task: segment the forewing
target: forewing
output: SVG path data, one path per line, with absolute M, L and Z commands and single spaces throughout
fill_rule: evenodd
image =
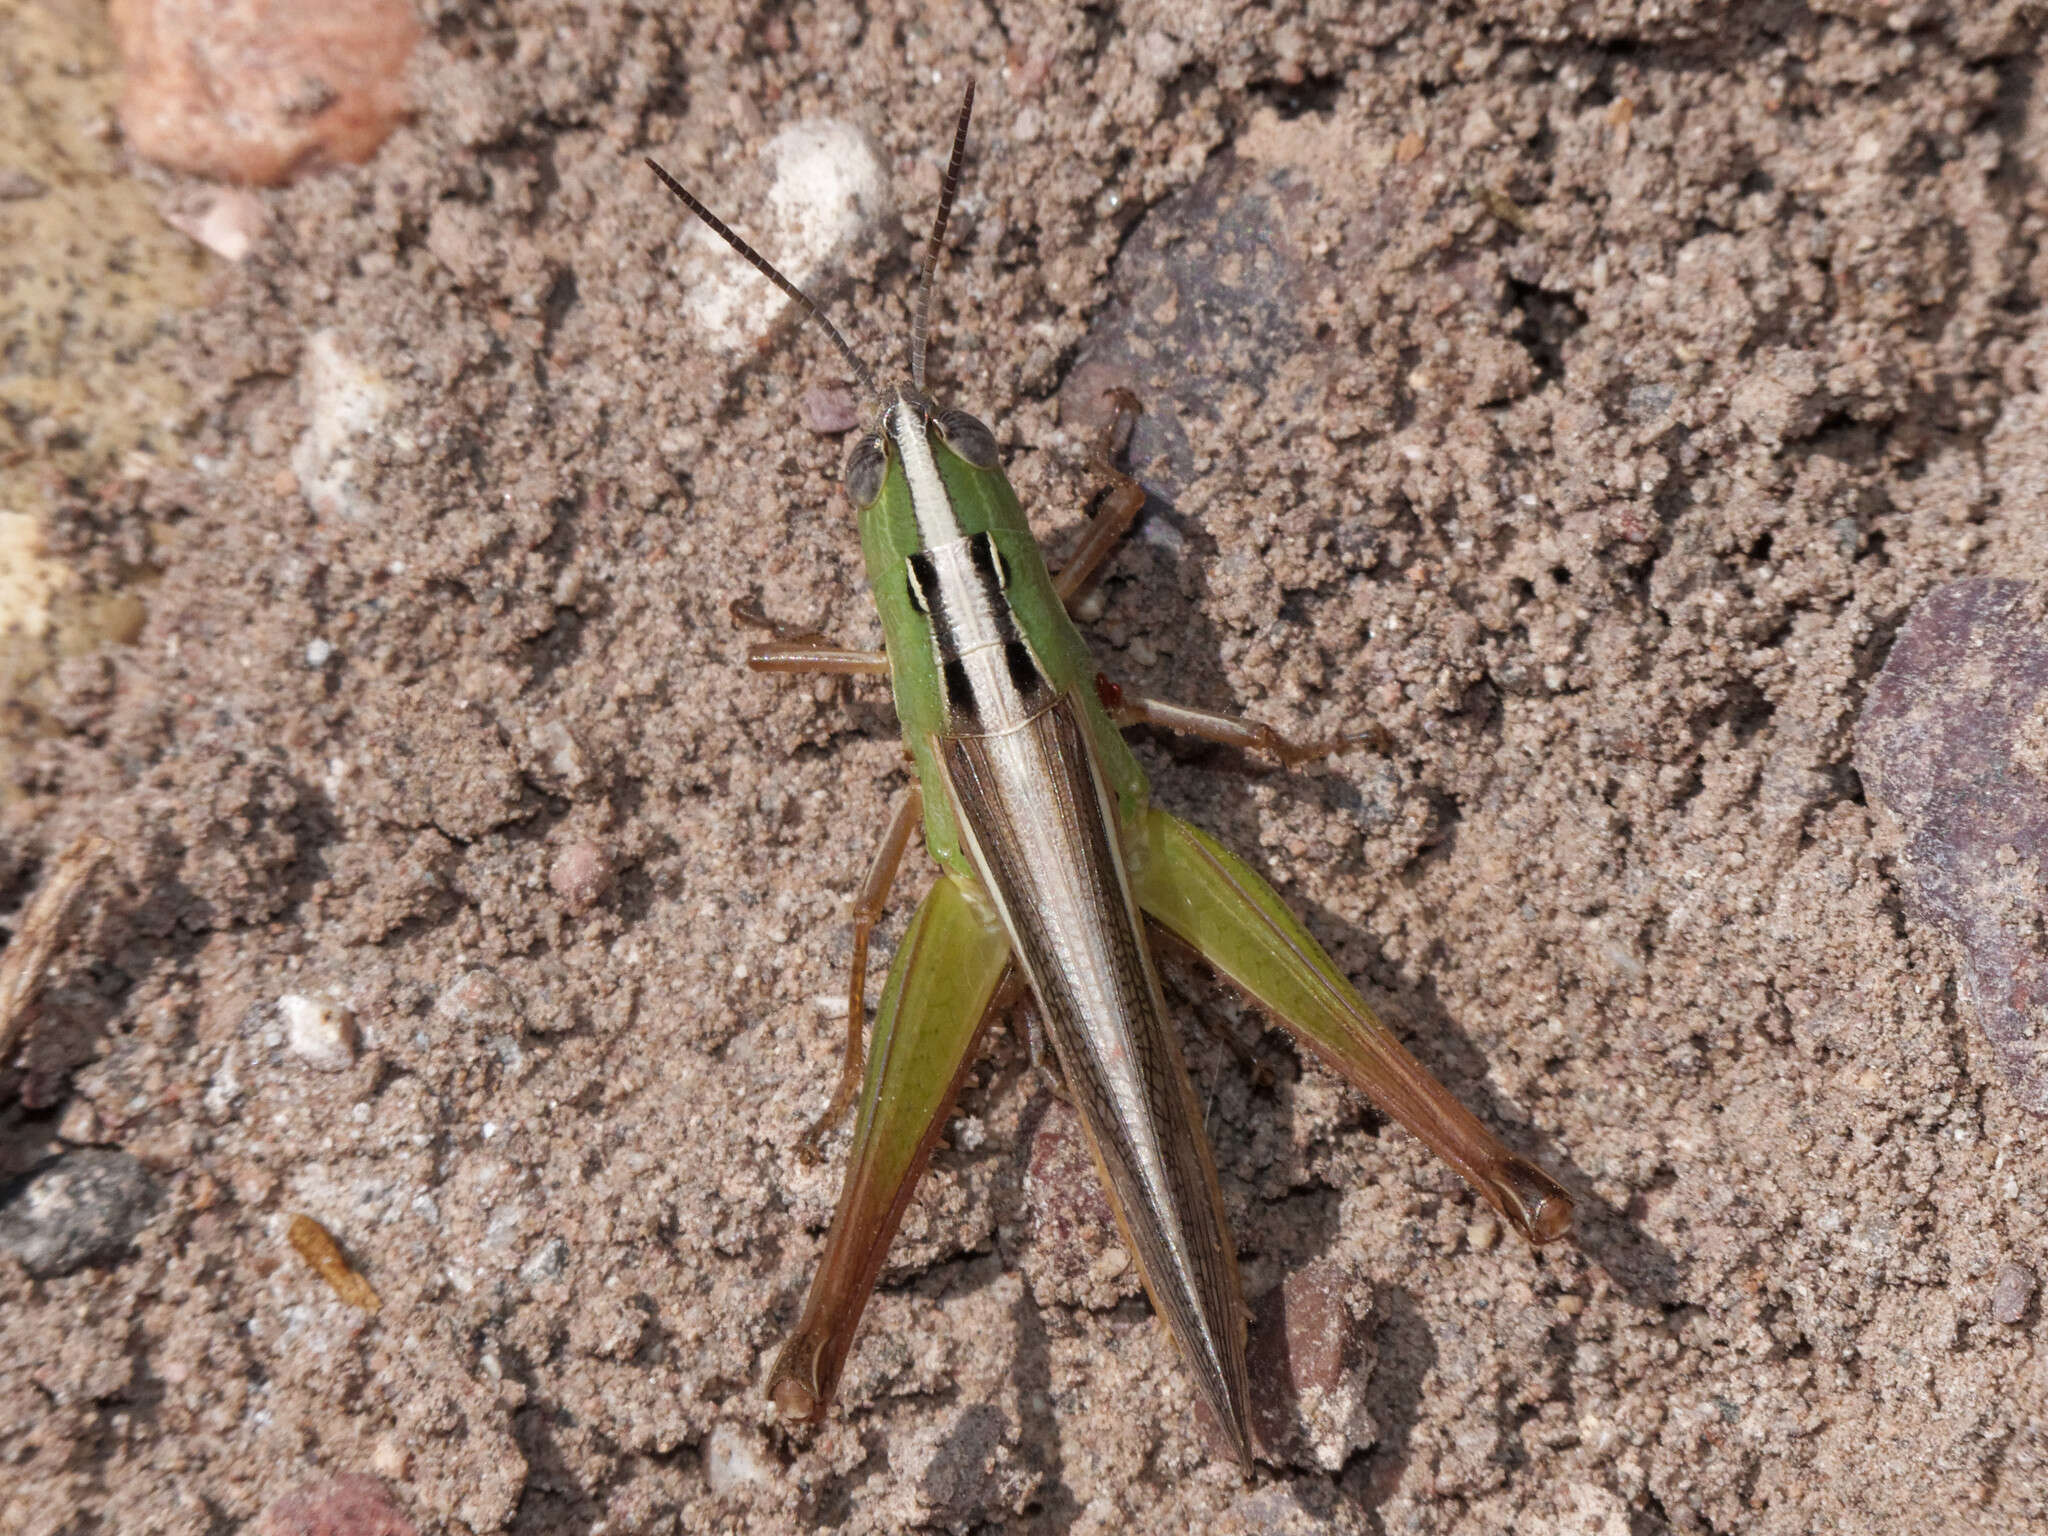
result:
M 1165 1008 L 1123 864 L 1113 801 L 1094 762 L 1083 716 L 1068 694 L 1025 725 L 998 734 L 942 738 L 938 755 L 969 856 L 991 892 L 1037 1002 L 1117 1218 L 1157 1311 L 1178 1344 L 1201 1395 L 1247 1468 L 1251 1455 L 1244 1348 L 1244 1309 L 1232 1241 L 1197 1103 Z

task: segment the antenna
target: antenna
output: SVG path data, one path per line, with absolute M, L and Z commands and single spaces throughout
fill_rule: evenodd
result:
M 974 82 L 970 77 L 959 113 L 949 162 L 943 179 L 940 199 L 921 274 L 910 339 L 910 363 L 913 386 L 920 395 L 924 390 L 926 345 L 933 281 L 949 217 L 956 195 L 975 92 Z
M 788 297 L 799 305 L 807 317 L 815 321 L 824 329 L 854 372 L 866 393 L 871 396 L 879 394 L 873 373 L 854 351 L 845 337 L 823 312 L 817 302 L 785 276 L 651 158 L 644 161 L 672 193 L 718 236 Z

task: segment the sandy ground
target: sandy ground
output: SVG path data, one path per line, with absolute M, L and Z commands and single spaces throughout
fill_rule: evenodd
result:
M 299 1485 L 364 1474 L 421 1530 L 1778 1532 L 2048 1529 L 2048 1369 L 2033 1278 L 2048 1260 L 2048 1150 L 1975 1023 L 1949 939 L 1902 896 L 1901 831 L 1866 800 L 1855 723 L 1914 603 L 1960 576 L 2033 577 L 2048 552 L 2047 116 L 2027 6 L 1723 5 L 1237 6 L 688 8 L 535 2 L 428 10 L 411 123 L 369 165 L 270 194 L 266 239 L 178 321 L 166 365 L 190 407 L 175 438 L 121 476 L 44 476 L 43 541 L 83 592 L 147 591 L 135 641 L 68 660 L 10 715 L 0 905 L 12 923 L 82 831 L 111 845 L 0 1093 L 0 1178 L 62 1163 L 72 1215 L 0 1211 L 0 1529 L 20 1533 L 231 1531 Z M 941 298 L 933 376 L 993 424 L 1049 545 L 1080 526 L 1094 392 L 1127 378 L 1148 402 L 1136 454 L 1159 499 L 1109 573 L 1093 635 L 1113 676 L 1305 735 L 1382 726 L 1390 744 L 1294 772 L 1140 733 L 1159 797 L 1260 863 L 1438 1074 L 1581 1199 L 1577 1242 L 1532 1254 L 1417 1146 L 1267 1034 L 1268 1084 L 1192 1019 L 1188 1039 L 1260 1329 L 1255 1366 L 1310 1418 L 1251 1488 L 1210 1453 L 1180 1370 L 1111 1243 L 1061 1111 L 1000 1032 L 902 1238 L 828 1424 L 789 1432 L 759 1394 L 817 1255 L 839 1172 L 793 1155 L 834 1076 L 850 897 L 904 770 L 884 689 L 754 677 L 725 607 L 737 595 L 858 644 L 874 638 L 820 387 L 844 369 L 761 298 L 730 351 L 703 295 L 721 279 L 637 161 L 651 151 L 740 221 L 834 249 L 820 288 L 874 350 L 897 337 L 961 82 L 984 90 Z M 775 136 L 835 120 L 879 167 L 841 238 L 809 227 Z M 348 1305 L 287 1241 L 299 1214 L 322 1222 L 382 1302 Z M 315 1528 L 291 1503 L 265 1529 Z

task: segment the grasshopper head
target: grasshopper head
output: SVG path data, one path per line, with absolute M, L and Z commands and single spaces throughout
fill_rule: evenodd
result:
M 842 476 L 843 488 L 856 509 L 866 510 L 880 498 L 892 453 L 902 459 L 901 434 L 913 431 L 940 439 L 958 457 L 977 468 L 993 470 L 1000 467 L 1000 451 L 993 433 L 978 417 L 958 407 L 939 407 L 921 394 L 904 390 L 884 412 L 880 425 L 857 440 L 848 453 Z

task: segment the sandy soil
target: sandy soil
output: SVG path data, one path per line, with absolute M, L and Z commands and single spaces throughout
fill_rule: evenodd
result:
M 369 165 L 270 194 L 270 232 L 176 333 L 185 437 L 140 473 L 60 489 L 45 538 L 87 591 L 154 576 L 136 643 L 66 661 L 10 738 L 0 908 L 18 914 L 81 831 L 112 845 L 0 1096 L 0 1178 L 66 1155 L 71 1204 L 109 1229 L 0 1256 L 0 1526 L 11 1532 L 224 1532 L 323 1477 L 374 1475 L 419 1530 L 1722 1532 L 2048 1529 L 2048 1371 L 2032 1277 L 2048 1259 L 2048 1152 L 1971 1017 L 1949 940 L 1901 902 L 1897 832 L 1865 800 L 1854 725 L 1912 605 L 1958 576 L 2036 576 L 2048 547 L 2045 111 L 2037 36 L 2025 5 L 1696 5 L 1232 6 L 687 9 L 537 1 L 428 12 L 413 122 Z M 755 589 L 778 617 L 873 639 L 819 387 L 843 371 L 819 336 L 759 324 L 735 354 L 689 320 L 678 214 L 637 163 L 651 151 L 742 221 L 774 210 L 767 145 L 788 126 L 837 118 L 868 135 L 895 209 L 868 208 L 822 287 L 867 338 L 897 337 L 959 85 L 985 88 L 942 298 L 934 377 L 1000 429 L 1017 486 L 1055 547 L 1086 513 L 1085 424 L 1101 381 L 1130 377 L 1150 407 L 1136 450 L 1161 500 L 1111 569 L 1094 633 L 1113 676 L 1305 734 L 1383 726 L 1391 745 L 1291 773 L 1144 735 L 1158 795 L 1260 863 L 1442 1078 L 1581 1197 L 1577 1243 L 1531 1254 L 1411 1141 L 1267 1035 L 1268 1086 L 1190 1018 L 1189 1041 L 1260 1327 L 1259 1368 L 1321 1403 L 1253 1488 L 1210 1454 L 1170 1347 L 1114 1261 L 1067 1126 L 1006 1033 L 970 1084 L 825 1427 L 782 1429 L 758 1389 L 811 1271 L 838 1177 L 792 1152 L 833 1081 L 851 894 L 904 769 L 883 689 L 751 676 L 725 606 Z M 374 1315 L 345 1303 L 286 1240 L 298 1214 L 319 1220 L 382 1300 Z M 311 1529 L 302 1499 L 266 1528 Z

